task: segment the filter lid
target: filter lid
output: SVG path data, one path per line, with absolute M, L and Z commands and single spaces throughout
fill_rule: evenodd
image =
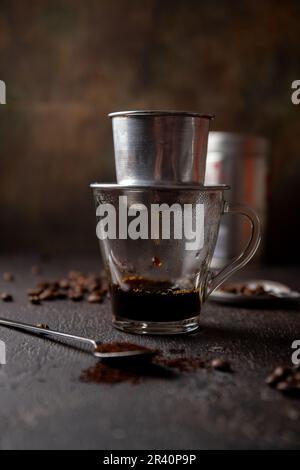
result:
M 214 115 L 210 114 L 193 112 L 189 111 L 169 110 L 132 110 L 128 111 L 121 111 L 109 113 L 108 116 L 111 118 L 116 117 L 139 116 L 179 116 L 196 117 L 208 119 L 213 119 Z

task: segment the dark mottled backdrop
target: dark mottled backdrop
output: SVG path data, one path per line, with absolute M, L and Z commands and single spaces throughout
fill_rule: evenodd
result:
M 229 130 L 261 133 L 271 139 L 273 148 L 271 158 L 268 248 L 269 259 L 276 261 L 300 261 L 299 234 L 296 227 L 300 211 L 300 108 L 291 104 L 291 81 L 300 78 L 300 2 L 291 0 L 284 1 L 148 0 L 0 0 L 0 78 L 7 83 L 7 105 L 0 105 L 0 208 L 1 214 L 0 251 L 17 250 L 61 252 L 66 251 L 97 252 L 93 203 L 88 184 L 92 181 L 110 181 L 114 179 L 110 122 L 105 116 L 109 111 L 127 108 L 165 108 L 190 109 L 216 113 L 213 130 Z

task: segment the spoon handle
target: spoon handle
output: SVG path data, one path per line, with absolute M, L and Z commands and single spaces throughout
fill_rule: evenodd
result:
M 7 319 L 0 318 L 0 325 L 5 327 L 38 336 L 46 337 L 47 338 L 66 345 L 67 346 L 82 350 L 86 352 L 94 353 L 97 346 L 96 342 L 94 340 L 65 333 L 32 325 Z

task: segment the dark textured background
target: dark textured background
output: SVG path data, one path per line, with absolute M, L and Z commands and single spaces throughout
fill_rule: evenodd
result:
M 300 2 L 289 0 L 284 2 L 264 1 L 118 0 L 0 0 L 0 78 L 6 82 L 8 104 L 0 106 L 0 250 L 4 252 L 20 250 L 50 252 L 97 252 L 93 201 L 87 185 L 92 181 L 110 181 L 114 179 L 110 122 L 105 115 L 112 110 L 143 108 L 173 108 L 198 110 L 217 114 L 212 129 L 254 132 L 265 135 L 271 140 L 273 149 L 270 162 L 269 229 L 267 236 L 268 259 L 275 262 L 296 262 L 300 260 L 299 235 L 296 229 L 300 205 L 299 189 L 300 179 L 299 137 L 300 131 L 300 108 L 291 104 L 291 81 L 300 78 L 299 43 L 300 39 Z

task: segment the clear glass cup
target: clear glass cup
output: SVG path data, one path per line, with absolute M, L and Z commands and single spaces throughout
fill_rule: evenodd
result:
M 229 205 L 224 199 L 224 193 L 229 187 L 224 185 L 211 187 L 190 186 L 154 187 L 121 186 L 116 184 L 92 184 L 96 206 L 97 224 L 96 230 L 105 267 L 109 280 L 113 319 L 113 325 L 117 328 L 131 333 L 148 334 L 172 334 L 187 333 L 197 329 L 202 305 L 212 291 L 218 287 L 233 273 L 247 264 L 257 250 L 260 240 L 260 225 L 257 215 L 250 208 L 240 205 Z M 247 217 L 251 225 L 251 235 L 245 250 L 217 274 L 212 273 L 210 267 L 217 239 L 221 217 L 228 214 L 241 214 Z

